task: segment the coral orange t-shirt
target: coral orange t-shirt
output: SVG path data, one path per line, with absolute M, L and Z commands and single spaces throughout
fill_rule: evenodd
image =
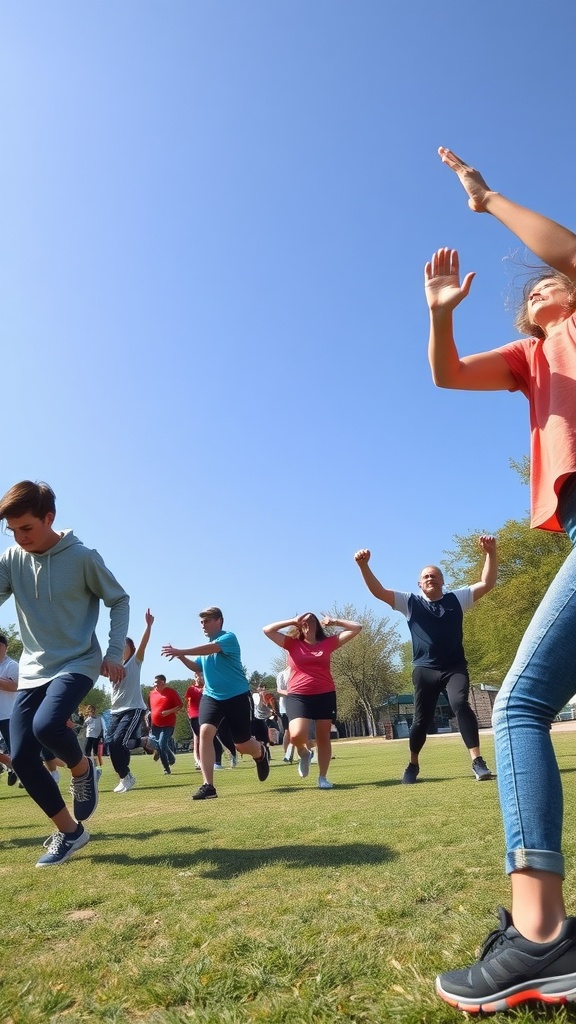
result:
M 296 638 L 286 637 L 284 645 L 287 653 L 287 659 L 290 672 L 288 683 L 288 694 L 318 694 L 334 691 L 335 686 L 330 669 L 330 658 L 333 651 L 337 649 L 340 642 L 336 634 L 314 644 L 309 644 Z
M 506 361 L 516 381 L 519 389 L 529 399 L 531 436 L 530 457 L 531 485 L 531 526 L 547 530 L 562 531 L 562 526 L 557 516 L 558 495 L 565 480 L 576 471 L 576 314 L 565 321 L 545 339 L 529 338 L 519 340 L 497 349 Z

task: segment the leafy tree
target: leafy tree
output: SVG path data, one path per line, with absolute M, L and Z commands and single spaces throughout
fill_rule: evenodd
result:
M 398 691 L 399 676 L 397 658 L 402 644 L 395 624 L 390 625 L 389 617 L 379 617 L 366 609 L 361 614 L 350 604 L 342 608 L 334 607 L 329 614 L 333 617 L 361 622 L 363 627 L 361 634 L 335 653 L 332 658 L 332 671 L 338 694 L 338 718 L 344 720 L 362 717 L 365 721 L 370 735 L 377 735 L 378 710 L 387 697 Z
M 83 700 L 80 710 L 84 715 L 85 709 L 88 705 L 93 705 L 98 715 L 105 710 L 110 709 L 111 705 L 111 698 L 109 693 L 95 685 Z
M 252 673 L 249 678 L 249 684 L 252 690 L 256 690 L 259 685 L 265 685 L 270 692 L 274 692 L 276 688 L 276 676 L 271 674 L 263 674 L 255 670 Z
M 7 645 L 7 655 L 15 660 L 19 660 L 23 649 L 23 645 L 18 632 L 17 628 L 15 624 L 11 624 L 7 627 L 1 628 L 0 631 L 5 637 L 8 642 Z
M 499 563 L 497 587 L 464 617 L 464 643 L 472 682 L 500 685 L 514 657 L 521 639 L 547 588 L 571 549 L 571 545 L 565 534 L 533 529 L 529 525 L 529 519 L 507 521 L 497 535 Z M 441 562 L 448 587 L 464 586 L 480 579 L 484 556 L 477 544 L 478 532 L 455 537 L 456 548 Z

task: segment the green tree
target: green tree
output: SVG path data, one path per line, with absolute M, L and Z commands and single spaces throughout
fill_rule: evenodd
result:
M 509 520 L 497 533 L 499 565 L 497 587 L 464 616 L 464 643 L 472 683 L 500 684 L 510 666 L 522 637 L 547 588 L 571 549 L 571 545 L 565 534 L 529 528 L 529 519 Z M 455 547 L 442 562 L 447 587 L 464 586 L 480 579 L 484 557 L 477 543 L 478 532 L 455 537 Z
M 379 710 L 387 697 L 398 691 L 399 674 L 397 660 L 401 645 L 401 641 L 395 625 L 391 625 L 388 617 L 379 617 L 367 609 L 360 613 L 350 604 L 342 608 L 334 607 L 330 613 L 331 617 L 361 622 L 363 627 L 360 635 L 336 652 L 332 658 L 332 671 L 338 694 L 338 718 L 343 721 L 363 717 L 370 735 L 376 735 Z
M 83 701 L 80 709 L 83 714 L 87 705 L 93 705 L 98 715 L 105 710 L 110 709 L 111 705 L 111 698 L 108 692 L 96 686 L 94 686 L 87 694 Z
M 23 649 L 23 645 L 19 633 L 15 624 L 11 624 L 7 627 L 1 628 L 0 631 L 6 638 L 7 642 L 7 655 L 15 660 L 19 660 Z

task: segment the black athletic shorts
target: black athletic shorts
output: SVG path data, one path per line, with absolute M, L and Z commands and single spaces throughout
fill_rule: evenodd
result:
M 324 693 L 307 695 L 303 694 L 288 694 L 285 699 L 288 717 L 290 722 L 298 718 L 308 719 L 313 721 L 324 720 L 334 720 L 336 713 L 336 691 L 329 691 Z
M 199 722 L 200 726 L 207 724 L 218 728 L 222 721 L 226 721 L 235 744 L 241 744 L 247 742 L 252 737 L 252 706 L 248 691 L 221 701 L 204 694 L 201 699 L 199 711 Z

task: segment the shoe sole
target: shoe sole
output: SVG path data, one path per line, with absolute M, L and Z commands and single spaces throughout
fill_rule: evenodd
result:
M 202 796 L 200 797 L 192 795 L 192 800 L 197 802 L 200 801 L 214 799 L 218 797 L 217 793 L 216 793 L 206 796 Z
M 457 1009 L 471 1013 L 494 1013 L 512 1009 L 522 1003 L 532 1001 L 539 1001 L 547 1004 L 562 1005 L 576 1002 L 576 975 L 566 975 L 555 978 L 533 980 L 522 985 L 514 986 L 481 1000 L 471 999 L 443 991 L 439 977 L 436 981 L 436 992 L 447 1003 Z
M 476 781 L 481 782 L 494 780 L 496 777 L 493 773 L 489 772 L 491 773 L 481 775 L 481 776 L 476 775 Z

